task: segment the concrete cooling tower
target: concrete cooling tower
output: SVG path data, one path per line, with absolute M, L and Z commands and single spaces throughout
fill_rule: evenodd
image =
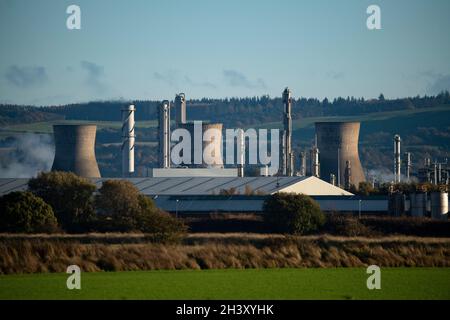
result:
M 202 135 L 209 129 L 216 129 L 220 134 L 217 140 L 207 141 L 202 141 L 202 151 L 204 151 L 206 147 L 210 147 L 209 150 L 217 150 L 220 154 L 214 154 L 214 157 L 220 160 L 212 164 L 206 164 L 203 158 L 201 165 L 197 164 L 185 165 L 193 168 L 203 167 L 201 168 L 223 168 L 223 159 L 222 155 L 223 137 L 222 133 L 223 125 L 222 123 L 202 123 Z M 180 128 L 186 129 L 190 132 L 191 136 L 191 144 L 192 148 L 191 157 L 193 163 L 194 161 L 194 145 L 195 141 L 194 134 L 194 122 L 188 122 L 184 124 L 180 124 Z
M 365 180 L 363 169 L 359 158 L 358 149 L 358 145 L 360 126 L 360 122 L 316 122 L 317 147 L 320 151 L 320 176 L 327 180 L 333 173 L 337 178 L 339 186 L 343 186 L 346 178 L 350 179 L 349 183 L 357 186 Z M 346 167 L 347 161 L 351 166 L 351 172 L 349 177 L 345 177 Z
M 52 171 L 65 171 L 72 172 L 80 176 L 94 178 L 100 177 L 100 173 L 96 159 L 95 154 L 96 125 L 54 125 L 53 127 L 55 146 L 55 156 L 52 168 Z

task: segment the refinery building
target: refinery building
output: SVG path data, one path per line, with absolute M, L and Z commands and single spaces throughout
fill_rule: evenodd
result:
M 152 198 L 160 208 L 170 212 L 187 213 L 236 212 L 260 212 L 265 199 L 272 194 L 279 192 L 290 192 L 312 196 L 319 204 L 324 211 L 333 212 L 386 213 L 393 210 L 399 214 L 417 207 L 416 203 L 421 196 L 401 197 L 397 195 L 393 202 L 388 196 L 359 197 L 350 192 L 350 187 L 366 180 L 359 156 L 358 146 L 360 126 L 360 122 L 320 122 L 315 125 L 315 139 L 309 150 L 301 151 L 298 155 L 300 167 L 294 168 L 295 156 L 292 146 L 292 92 L 287 88 L 282 92 L 283 110 L 282 128 L 279 139 L 279 171 L 270 173 L 267 166 L 260 166 L 260 176 L 244 177 L 244 170 L 247 150 L 245 137 L 241 135 L 236 139 L 237 160 L 234 166 L 224 165 L 222 150 L 225 144 L 222 123 L 201 123 L 201 129 L 203 133 L 213 128 L 218 133 L 212 141 L 195 140 L 195 121 L 187 119 L 186 98 L 184 93 L 177 94 L 173 104 L 167 100 L 162 101 L 158 109 L 158 167 L 151 170 L 148 177 L 135 177 L 134 156 L 136 146 L 135 123 L 135 105 L 128 105 L 122 109 L 122 143 L 121 147 L 122 159 L 122 178 L 130 181 L 145 195 Z M 51 170 L 60 171 L 69 171 L 92 180 L 99 189 L 103 181 L 110 178 L 101 176 L 95 156 L 96 125 L 67 125 L 54 125 L 55 157 Z M 171 158 L 171 151 L 174 145 L 171 134 L 173 129 L 182 129 L 191 134 L 190 146 L 200 143 L 201 151 L 208 149 L 214 151 L 216 161 L 212 163 L 201 161 L 194 164 L 188 163 L 174 164 Z M 428 207 L 439 207 L 437 217 L 445 217 L 448 210 L 448 193 L 443 196 L 433 197 L 422 199 L 422 213 L 416 215 L 424 215 Z M 0 179 L 0 195 L 26 189 L 28 179 Z M 395 182 L 400 182 L 401 171 L 400 137 L 396 136 L 394 140 L 394 164 Z M 447 171 L 437 171 L 437 165 L 434 170 L 420 171 L 428 179 L 442 179 Z M 408 179 L 411 167 L 411 155 L 404 155 L 408 160 L 405 166 Z M 170 122 L 171 107 L 175 108 L 175 121 Z

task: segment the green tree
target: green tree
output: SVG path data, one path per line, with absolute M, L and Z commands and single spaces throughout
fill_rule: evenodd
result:
M 137 220 L 138 227 L 142 232 L 156 234 L 159 239 L 168 240 L 174 240 L 178 238 L 187 231 L 187 228 L 181 220 L 157 208 L 151 199 L 144 195 L 140 194 L 139 197 L 139 202 L 141 210 Z
M 118 231 L 129 231 L 138 229 L 137 221 L 141 211 L 139 200 L 139 191 L 131 182 L 124 180 L 106 180 L 103 183 L 95 200 L 96 207 L 101 218 L 110 220 L 110 227 Z
M 265 223 L 275 232 L 298 234 L 305 234 L 315 231 L 325 223 L 325 217 L 318 204 L 318 203 L 308 196 L 294 193 L 277 193 L 266 199 L 263 207 Z
M 30 191 L 41 198 L 47 203 L 51 205 L 60 224 L 63 229 L 70 232 L 83 232 L 89 228 L 95 217 L 93 202 L 93 193 L 96 189 L 95 185 L 88 180 L 68 172 L 49 172 L 47 173 L 41 173 L 35 178 L 29 180 L 28 186 Z
M 122 180 L 108 180 L 103 182 L 96 199 L 96 205 L 99 214 L 104 222 L 108 224 L 107 228 L 113 231 L 140 231 L 157 235 L 158 239 L 170 239 L 185 232 L 186 228 L 182 221 L 164 212 L 157 208 L 152 200 L 139 192 L 139 191 L 133 184 L 128 181 Z
M 56 231 L 57 227 L 57 221 L 52 210 L 51 206 L 44 202 L 44 200 L 29 192 L 13 192 L 0 197 L 0 232 L 17 232 L 32 233 L 47 232 L 45 233 Z

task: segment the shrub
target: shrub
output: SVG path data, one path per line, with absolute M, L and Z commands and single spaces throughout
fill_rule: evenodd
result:
M 308 196 L 291 193 L 278 193 L 266 199 L 263 209 L 265 222 L 272 231 L 276 232 L 298 234 L 303 234 L 315 231 L 325 223 L 325 217 L 318 204 L 313 199 Z
M 90 225 L 95 218 L 95 214 L 93 204 L 93 193 L 97 187 L 88 180 L 68 172 L 49 172 L 47 173 L 41 173 L 35 178 L 30 179 L 28 185 L 31 192 L 40 197 L 53 208 L 55 215 L 63 229 L 70 232 L 81 231 L 85 231 Z
M 139 216 L 137 219 L 137 224 L 140 231 L 147 233 L 151 233 L 155 235 L 157 239 L 154 240 L 162 240 L 166 241 L 173 240 L 179 240 L 182 235 L 187 231 L 186 225 L 179 219 L 157 208 L 156 207 L 151 199 L 144 195 L 139 195 L 139 200 L 141 211 Z
M 369 227 L 364 224 L 357 218 L 352 216 L 347 216 L 336 214 L 332 214 L 327 217 L 327 220 L 324 229 L 325 231 L 332 234 L 342 236 L 347 236 L 351 237 L 362 236 L 369 237 L 377 234 Z
M 122 180 L 106 180 L 99 190 L 99 194 L 96 198 L 96 205 L 102 219 L 108 223 L 109 231 L 140 231 L 153 234 L 160 240 L 174 239 L 186 231 L 186 228 L 182 221 L 164 212 L 157 208 L 152 200 L 146 196 L 139 193 L 138 189 L 130 182 Z
M 55 217 L 51 206 L 44 202 L 45 201 L 29 192 L 13 192 L 0 197 L 0 232 L 14 232 L 33 233 L 46 232 L 46 233 L 55 231 L 57 227 L 57 221 Z
M 141 211 L 139 201 L 139 191 L 131 182 L 124 180 L 107 180 L 103 182 L 102 186 L 99 190 L 99 194 L 95 197 L 95 204 L 101 220 L 110 225 L 106 227 L 112 229 L 108 231 L 118 231 L 125 232 L 139 229 L 138 228 L 137 219 Z

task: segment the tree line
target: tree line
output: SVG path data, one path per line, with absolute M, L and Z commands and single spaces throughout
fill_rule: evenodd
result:
M 105 121 L 120 121 L 122 107 L 130 102 L 136 105 L 136 119 L 141 121 L 157 119 L 157 111 L 160 101 L 136 100 L 134 101 L 98 101 L 57 106 L 34 107 L 28 106 L 0 105 L 0 123 L 11 123 L 45 121 L 55 119 Z M 377 112 L 435 107 L 441 105 L 450 104 L 450 93 L 446 91 L 434 96 L 419 96 L 387 100 L 382 93 L 377 99 L 367 100 L 363 98 L 347 97 L 339 97 L 332 100 L 325 98 L 321 100 L 314 98 L 303 98 L 293 99 L 293 118 L 331 116 L 360 115 Z M 188 113 L 188 119 L 219 121 L 227 125 L 249 125 L 261 123 L 279 121 L 283 112 L 282 97 L 276 97 L 272 98 L 266 95 L 259 97 L 213 99 L 209 98 L 197 99 L 191 99 L 187 101 Z M 176 111 L 172 108 L 173 118 Z

